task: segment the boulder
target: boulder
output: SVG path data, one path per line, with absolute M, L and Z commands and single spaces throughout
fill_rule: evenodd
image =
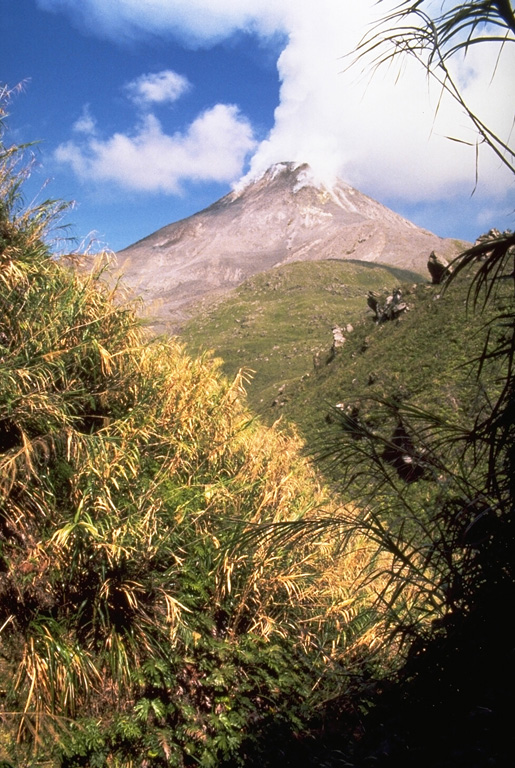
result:
M 343 334 L 343 331 L 341 327 L 335 324 L 332 329 L 333 338 L 333 342 L 332 346 L 335 351 L 339 348 L 343 346 L 346 340 Z
M 384 301 L 384 305 L 379 303 L 380 297 L 376 293 L 369 291 L 367 297 L 367 304 L 375 312 L 375 319 L 377 323 L 381 323 L 398 318 L 401 313 L 409 310 L 409 306 L 403 299 L 401 290 L 397 287 L 390 296 L 389 294 Z
M 439 285 L 452 271 L 449 262 L 440 254 L 435 251 L 432 251 L 429 257 L 427 265 L 432 280 L 432 284 Z

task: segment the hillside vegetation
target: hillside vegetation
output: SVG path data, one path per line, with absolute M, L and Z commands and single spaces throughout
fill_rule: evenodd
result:
M 220 358 L 223 371 L 231 378 L 243 367 L 251 376 L 247 386 L 249 405 L 270 425 L 280 417 L 295 424 L 310 449 L 320 448 L 334 431 L 329 425 L 336 421 L 335 406 L 350 411 L 359 406 L 363 411 L 365 399 L 392 398 L 400 402 L 416 402 L 420 407 L 437 408 L 442 415 L 465 414 L 475 417 L 487 390 L 491 393 L 496 373 L 492 370 L 479 383 L 471 362 L 480 352 L 489 322 L 500 308 L 495 301 L 481 314 L 466 303 L 471 280 L 462 278 L 449 289 L 429 283 L 429 273 L 425 276 L 375 264 L 333 260 L 313 263 L 296 263 L 266 272 L 247 281 L 216 306 L 198 314 L 183 330 L 181 337 L 194 353 L 210 349 Z M 383 299 L 399 287 L 408 309 L 391 322 L 378 324 L 367 303 L 368 292 L 372 291 Z M 343 329 L 344 345 L 332 351 L 332 330 L 336 325 Z
M 336 324 L 344 327 L 362 320 L 366 306 L 367 290 L 387 291 L 392 284 L 422 282 L 425 278 L 414 272 L 364 262 L 330 260 L 315 262 L 299 262 L 276 268 L 252 277 L 215 305 L 199 311 L 181 332 L 181 337 L 194 353 L 211 348 L 222 361 L 222 370 L 231 377 L 243 366 L 252 374 L 248 386 L 248 400 L 253 409 L 270 424 L 280 415 L 274 404 L 285 389 L 289 391 L 302 378 L 313 373 L 314 359 L 326 360 L 332 343 L 332 329 Z
M 256 279 L 211 313 L 196 343 L 212 329 L 208 346 L 223 354 L 213 334 L 218 329 L 230 353 L 224 364 L 202 351 L 191 356 L 179 340 L 149 337 L 138 320 L 137 307 L 103 281 L 103 260 L 91 274 L 76 268 L 79 258 L 55 258 L 46 240 L 63 206 L 49 202 L 27 210 L 22 201 L 23 151 L 0 145 L 0 762 L 4 768 L 150 767 L 355 766 L 484 768 L 505 765 L 513 643 L 508 606 L 513 603 L 513 509 L 515 467 L 513 234 L 507 233 L 463 254 L 445 291 L 388 269 L 335 262 L 293 266 Z M 366 306 L 367 291 L 387 292 L 407 278 L 402 294 L 410 309 L 394 320 L 376 324 Z M 245 403 L 246 376 L 235 365 L 256 365 L 254 397 L 270 427 Z M 331 324 L 346 326 L 346 342 L 331 354 Z M 331 486 L 322 488 L 312 460 L 317 457 Z M 231 341 L 232 317 L 242 333 Z M 285 432 L 274 416 L 284 412 Z
M 293 265 L 267 273 L 243 285 L 236 294 L 185 328 L 189 343 L 209 334 L 209 341 L 229 373 L 235 364 L 234 346 L 249 355 L 255 372 L 250 401 L 267 422 L 293 423 L 305 440 L 305 450 L 343 501 L 352 501 L 359 511 L 342 531 L 341 521 L 326 521 L 327 529 L 345 540 L 345 530 L 361 534 L 381 552 L 380 562 L 364 563 L 364 574 L 375 586 L 395 637 L 407 652 L 406 662 L 393 678 L 386 672 L 388 683 L 365 724 L 365 734 L 356 750 L 344 739 L 345 759 L 354 765 L 367 765 L 370 758 L 388 766 L 505 766 L 509 732 L 504 702 L 509 695 L 506 673 L 512 662 L 513 644 L 509 630 L 497 631 L 506 606 L 513 600 L 513 383 L 512 372 L 515 308 L 513 286 L 514 235 L 508 232 L 473 248 L 456 263 L 453 277 L 445 286 L 411 282 L 376 267 L 327 262 L 314 265 Z M 399 286 L 408 309 L 392 320 L 379 323 L 367 305 L 367 290 L 374 288 L 381 302 Z M 331 325 L 345 328 L 345 343 L 332 352 Z M 316 326 L 312 318 L 323 318 L 312 336 L 306 329 Z M 291 541 L 302 541 L 297 530 L 290 529 Z M 392 590 L 390 594 L 379 583 L 383 578 Z
M 84 277 L 71 260 L 56 261 L 45 240 L 62 207 L 49 202 L 27 211 L 22 200 L 23 165 L 21 149 L 0 147 L 0 758 L 6 765 L 117 766 L 246 764 L 252 755 L 277 748 L 282 733 L 300 732 L 322 713 L 322 705 L 356 682 L 380 636 L 370 588 L 356 585 L 369 547 L 358 533 L 346 548 L 316 521 L 337 515 L 302 456 L 298 438 L 257 424 L 245 405 L 243 376 L 226 379 L 209 356 L 189 357 L 177 341 L 149 339 L 141 328 L 134 308 L 101 281 L 102 268 Z M 248 529 L 273 524 L 311 524 L 311 538 L 292 547 L 266 535 L 248 535 Z

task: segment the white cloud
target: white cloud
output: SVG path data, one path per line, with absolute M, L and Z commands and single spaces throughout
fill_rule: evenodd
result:
M 375 14 L 385 12 L 389 5 L 364 2 L 352 4 L 339 0 L 319 0 L 315 11 L 311 3 L 301 3 L 288 20 L 290 31 L 289 42 L 277 62 L 281 81 L 280 103 L 276 110 L 274 127 L 253 158 L 249 176 L 257 175 L 274 162 L 289 160 L 310 163 L 322 178 L 336 174 L 378 198 L 391 197 L 408 200 L 433 200 L 452 197 L 459 193 L 470 194 L 474 188 L 476 167 L 476 135 L 468 119 L 450 97 L 440 100 L 441 90 L 436 83 L 430 83 L 422 66 L 413 59 L 399 59 L 395 66 L 361 76 L 361 66 L 349 67 L 351 57 L 342 59 L 342 54 L 352 52 Z M 513 100 L 505 97 L 513 91 L 510 84 L 515 66 L 515 45 L 506 49 L 495 77 L 495 52 L 487 46 L 474 46 L 465 60 L 455 62 L 456 75 L 463 84 L 465 97 L 488 124 L 494 124 L 501 136 L 509 136 L 513 118 Z M 479 147 L 480 190 L 486 194 L 500 194 L 505 192 L 509 177 L 489 148 Z M 448 135 L 473 145 L 450 141 Z
M 288 38 L 277 64 L 282 86 L 274 126 L 268 138 L 259 146 L 252 161 L 251 174 L 257 174 L 273 162 L 287 160 L 311 163 L 319 177 L 337 174 L 378 198 L 392 196 L 407 200 L 433 200 L 471 192 L 475 183 L 476 147 L 447 140 L 448 135 L 474 145 L 476 137 L 469 120 L 449 97 L 441 101 L 438 88 L 428 83 L 423 68 L 414 60 L 403 59 L 400 77 L 396 66 L 379 70 L 374 77 L 360 78 L 359 68 L 347 69 L 348 60 L 341 57 L 352 52 L 374 18 L 387 12 L 399 0 L 359 0 L 182 0 L 118 0 L 114 3 L 103 0 L 37 0 L 42 8 L 67 11 L 77 22 L 114 39 L 152 34 L 173 35 L 187 45 L 212 45 L 240 29 L 264 37 L 280 31 Z M 493 48 L 485 45 L 473 46 L 465 60 L 455 60 L 453 68 L 466 96 L 474 110 L 505 139 L 509 137 L 513 122 L 512 74 L 515 69 L 515 45 L 506 46 L 497 65 Z M 486 147 L 479 147 L 480 193 L 495 195 L 505 192 L 509 176 L 495 156 Z M 124 138 L 134 145 L 137 139 Z
M 76 120 L 72 127 L 73 131 L 78 133 L 91 134 L 95 132 L 96 128 L 96 122 L 90 113 L 90 109 L 89 105 L 85 105 L 82 112 L 81 116 Z
M 142 75 L 134 80 L 126 84 L 125 89 L 130 99 L 135 103 L 140 106 L 155 104 L 173 103 L 191 88 L 191 84 L 186 77 L 170 70 L 164 70 L 164 71 Z
M 66 11 L 75 21 L 96 33 L 117 40 L 121 37 L 128 39 L 148 34 L 173 34 L 192 46 L 210 45 L 224 39 L 239 30 L 253 31 L 264 36 L 272 34 L 279 29 L 285 30 L 284 13 L 296 4 L 291 0 L 215 0 L 135 0 L 119 0 L 108 2 L 104 0 L 37 0 L 39 6 L 45 10 Z
M 198 116 L 185 132 L 167 136 L 158 119 L 152 114 L 147 114 L 133 135 L 116 133 L 105 141 L 92 136 L 83 142 L 70 141 L 58 147 L 55 154 L 57 161 L 69 164 L 75 173 L 82 178 L 97 181 L 111 181 L 130 189 L 152 192 L 180 193 L 182 184 L 185 180 L 231 182 L 241 174 L 246 157 L 255 147 L 251 126 L 234 105 L 218 104 Z

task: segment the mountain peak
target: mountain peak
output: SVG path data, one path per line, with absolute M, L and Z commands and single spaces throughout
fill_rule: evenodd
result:
M 309 164 L 289 161 L 282 161 L 274 164 L 258 175 L 254 175 L 248 174 L 234 186 L 234 192 L 240 193 L 254 184 L 270 184 L 276 180 L 280 180 L 281 182 L 290 186 L 294 192 L 304 187 L 313 187 L 318 189 L 322 189 L 328 186 L 330 187 L 337 177 L 331 177 L 331 181 L 326 180 L 326 183 L 317 175 Z
M 207 297 L 215 297 L 240 284 L 249 276 L 289 262 L 331 259 L 354 259 L 400 267 L 426 274 L 428 257 L 434 249 L 447 258 L 452 258 L 460 248 L 454 241 L 444 240 L 422 229 L 340 180 L 324 184 L 306 163 L 282 162 L 271 166 L 259 177 L 247 180 L 227 195 L 193 216 L 168 225 L 120 252 L 117 257 L 125 282 L 145 299 L 159 304 L 159 320 L 177 328 L 191 313 L 193 303 Z

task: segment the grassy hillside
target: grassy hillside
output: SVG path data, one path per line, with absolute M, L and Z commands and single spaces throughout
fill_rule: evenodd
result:
M 479 383 L 472 361 L 480 355 L 485 339 L 485 329 L 496 310 L 494 304 L 482 315 L 466 310 L 470 281 L 457 281 L 445 292 L 438 286 L 425 285 L 404 288 L 403 297 L 410 309 L 395 321 L 377 325 L 371 312 L 362 316 L 333 360 L 285 390 L 284 414 L 296 423 L 311 446 L 326 433 L 335 416 L 335 407 L 348 413 L 357 409 L 373 428 L 381 425 L 374 416 L 373 400 L 388 399 L 399 404 L 415 404 L 419 407 L 438 412 L 442 418 L 463 417 L 475 418 L 487 399 L 487 390 L 492 397 L 498 388 L 493 370 Z
M 361 320 L 366 309 L 367 290 L 388 291 L 400 282 L 411 284 L 425 280 L 421 275 L 398 269 L 360 262 L 334 260 L 323 262 L 297 262 L 253 277 L 212 308 L 198 314 L 182 331 L 181 336 L 193 353 L 210 348 L 221 358 L 223 372 L 232 377 L 243 367 L 251 372 L 252 378 L 247 386 L 249 405 L 270 423 L 280 415 L 272 405 L 281 395 L 281 387 L 289 388 L 305 375 L 313 373 L 313 361 L 316 356 L 326 359 L 331 346 L 333 326 L 353 324 Z
M 513 580 L 514 408 L 514 324 L 513 263 L 515 236 L 507 232 L 492 243 L 479 246 L 464 257 L 458 275 L 445 287 L 411 283 L 401 286 L 408 309 L 393 320 L 377 324 L 356 283 L 358 274 L 367 288 L 395 287 L 392 283 L 367 281 L 377 273 L 368 266 L 354 266 L 352 291 L 343 290 L 345 265 L 295 265 L 261 276 L 259 284 L 246 283 L 235 296 L 186 329 L 187 339 L 200 338 L 199 327 L 230 370 L 251 363 L 257 371 L 250 399 L 266 421 L 280 415 L 299 429 L 309 454 L 316 457 L 338 491 L 358 505 L 360 511 L 349 529 L 362 532 L 387 560 L 363 569 L 391 618 L 392 633 L 410 652 L 398 675 L 390 679 L 365 724 L 361 745 L 344 753 L 351 764 L 462 766 L 506 765 L 511 733 L 503 701 L 510 695 L 506 675 L 513 656 L 513 642 L 501 617 L 514 598 Z M 353 327 L 342 347 L 331 356 L 329 328 L 334 321 L 343 326 L 350 321 Z M 386 576 L 395 596 L 388 596 L 375 579 Z M 306 330 L 314 317 L 324 318 L 313 337 Z M 294 295 L 298 268 L 302 277 L 301 302 Z M 314 369 L 309 356 L 321 350 L 320 364 Z M 230 329 L 237 337 L 241 358 L 236 357 Z M 328 522 L 327 526 L 341 536 L 342 530 Z M 290 317 L 301 314 L 303 319 L 293 324 Z
M 294 423 L 311 449 L 330 438 L 335 406 L 350 411 L 366 398 L 392 398 L 402 402 L 416 402 L 420 407 L 435 408 L 443 415 L 468 413 L 472 417 L 477 414 L 485 383 L 478 384 L 469 362 L 480 354 L 485 337 L 484 330 L 497 308 L 494 304 L 485 315 L 467 310 L 468 278 L 457 281 L 447 290 L 432 285 L 421 276 L 371 264 L 329 261 L 314 263 L 298 263 L 262 274 L 248 281 L 209 312 L 201 313 L 185 327 L 182 337 L 192 351 L 207 347 L 222 359 L 222 369 L 231 377 L 241 368 L 250 369 L 252 378 L 247 385 L 249 405 L 269 424 L 281 417 Z M 399 285 L 409 309 L 392 322 L 376 324 L 374 314 L 367 305 L 367 293 L 371 290 L 384 298 Z M 336 324 L 343 328 L 346 343 L 332 355 L 332 329 Z M 488 381 L 495 388 L 493 371 Z

